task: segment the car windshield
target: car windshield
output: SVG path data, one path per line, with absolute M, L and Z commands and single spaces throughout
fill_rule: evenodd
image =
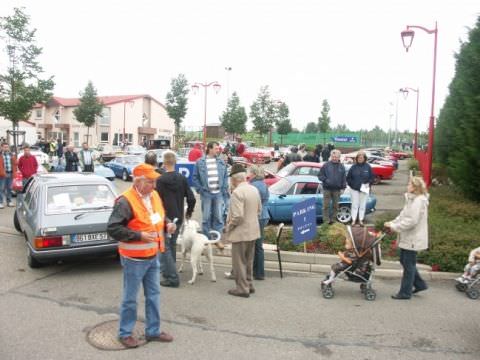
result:
M 47 190 L 47 214 L 77 212 L 83 210 L 94 210 L 112 208 L 114 204 L 115 195 L 109 186 L 104 184 L 87 184 L 83 185 L 48 186 Z
M 269 187 L 269 191 L 271 194 L 278 195 L 286 194 L 289 190 L 291 188 L 292 184 L 291 182 L 284 178 L 282 179 L 281 179 L 277 182 Z
M 293 171 L 295 167 L 295 165 L 296 164 L 292 163 L 286 166 L 276 173 L 280 177 L 285 177 L 291 174 Z
M 144 160 L 144 158 L 140 156 L 133 156 L 131 157 L 125 157 L 124 160 L 125 160 L 124 162 L 128 164 L 138 164 L 143 162 Z

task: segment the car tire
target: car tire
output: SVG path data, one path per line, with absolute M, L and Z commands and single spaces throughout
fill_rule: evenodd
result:
M 123 170 L 122 175 L 122 179 L 123 181 L 127 181 L 129 180 L 129 176 L 127 170 Z
M 381 177 L 379 175 L 375 175 L 374 181 L 373 184 L 376 185 L 377 185 L 381 183 Z
M 344 205 L 340 205 L 342 206 L 339 206 L 337 214 L 337 220 L 342 223 L 345 224 L 350 222 L 352 218 L 350 206 Z
M 14 214 L 13 221 L 15 229 L 19 232 L 22 232 L 18 218 L 17 213 L 15 210 Z
M 33 269 L 39 268 L 42 267 L 43 264 L 38 261 L 33 255 L 30 248 L 27 245 L 27 262 L 29 267 Z

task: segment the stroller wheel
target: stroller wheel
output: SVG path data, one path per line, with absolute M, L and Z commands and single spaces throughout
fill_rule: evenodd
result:
M 467 285 L 465 284 L 460 283 L 456 283 L 455 286 L 457 290 L 461 292 L 465 292 L 467 289 Z
M 334 294 L 334 291 L 332 287 L 328 285 L 322 289 L 323 298 L 324 297 L 325 299 L 329 299 L 333 298 Z
M 372 289 L 366 289 L 364 295 L 365 293 L 365 299 L 368 301 L 374 301 L 376 298 L 376 292 Z
M 466 295 L 471 299 L 478 299 L 480 294 L 480 292 L 476 289 L 474 288 L 470 288 L 466 290 Z
M 361 284 L 360 285 L 360 290 L 362 294 L 365 294 L 366 288 L 367 290 L 367 285 L 363 283 Z

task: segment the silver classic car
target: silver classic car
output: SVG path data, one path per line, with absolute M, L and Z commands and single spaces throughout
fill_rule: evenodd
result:
M 33 176 L 27 183 L 22 192 L 17 195 L 17 203 L 13 221 L 16 229 L 24 234 L 26 240 L 28 265 L 33 268 L 39 267 L 44 263 L 50 262 L 77 256 L 88 256 L 108 254 L 114 254 L 117 249 L 117 242 L 110 238 L 106 232 L 108 220 L 113 208 L 116 193 L 110 181 L 95 174 L 79 173 L 51 173 Z

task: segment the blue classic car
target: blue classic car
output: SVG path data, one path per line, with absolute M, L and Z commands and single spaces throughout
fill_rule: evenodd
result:
M 128 181 L 131 177 L 133 168 L 144 161 L 144 156 L 132 155 L 127 155 L 125 156 L 119 156 L 109 162 L 105 163 L 104 165 L 112 170 L 116 177 L 122 178 L 124 181 Z
M 267 206 L 272 222 L 292 222 L 292 206 L 301 201 L 314 197 L 316 200 L 316 215 L 317 219 L 322 219 L 323 196 L 322 191 L 322 183 L 314 176 L 298 175 L 300 176 L 289 176 L 281 179 L 277 182 L 269 187 L 270 196 Z M 351 200 L 350 195 L 344 194 L 340 198 L 337 220 L 343 223 L 348 223 L 351 219 Z M 375 211 L 376 199 L 373 195 L 370 195 L 367 201 L 366 210 L 366 215 Z

